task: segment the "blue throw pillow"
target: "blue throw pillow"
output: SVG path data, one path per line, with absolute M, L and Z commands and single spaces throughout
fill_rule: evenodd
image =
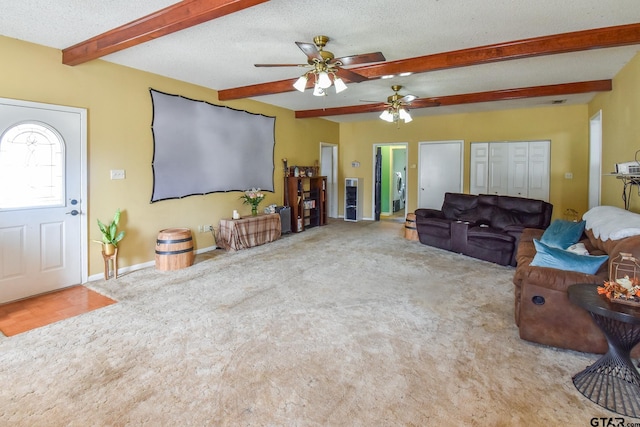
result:
M 585 221 L 576 222 L 557 219 L 545 230 L 540 240 L 542 242 L 549 246 L 562 249 L 566 249 L 579 241 L 584 231 L 585 225 Z
M 551 247 L 534 238 L 534 244 L 537 252 L 530 266 L 536 266 L 554 268 L 563 270 L 580 272 L 588 274 L 595 274 L 603 263 L 607 261 L 608 255 L 594 256 L 576 254 L 562 249 Z

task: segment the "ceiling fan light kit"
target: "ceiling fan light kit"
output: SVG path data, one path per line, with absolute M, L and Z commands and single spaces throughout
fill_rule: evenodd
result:
M 305 73 L 305 74 L 298 78 L 294 84 L 293 85 L 294 88 L 301 92 L 305 91 L 308 79 L 307 74 L 309 73 Z
M 347 85 L 343 79 L 344 78 L 351 82 L 359 82 L 367 80 L 367 77 L 361 75 L 355 72 L 342 67 L 346 65 L 353 65 L 374 62 L 381 62 L 387 59 L 379 52 L 335 58 L 333 53 L 323 49 L 329 40 L 327 36 L 322 35 L 314 37 L 313 43 L 297 42 L 295 43 L 307 56 L 307 64 L 253 64 L 257 67 L 280 67 L 284 66 L 311 67 L 312 69 L 299 77 L 293 85 L 295 89 L 301 92 L 305 92 L 310 75 L 315 76 L 315 81 L 313 95 L 318 96 L 322 96 L 327 95 L 327 89 L 333 85 L 337 94 L 347 89 Z
M 406 123 L 408 123 L 412 121 L 412 119 L 408 111 L 403 108 L 400 108 L 399 111 L 399 118 L 405 122 Z
M 332 82 L 327 72 L 325 71 L 320 71 L 317 76 L 318 76 L 317 83 L 320 88 L 324 89 L 328 89 L 332 84 Z
M 326 95 L 326 91 L 318 84 L 315 84 L 314 86 L 313 95 L 316 96 L 322 96 Z
M 392 112 L 390 110 L 392 109 L 388 108 L 390 109 L 386 109 L 380 114 L 379 118 L 390 123 L 392 123 L 394 120 Z
M 334 79 L 334 85 L 336 93 L 339 93 L 347 89 L 347 86 L 341 78 L 336 76 Z
M 394 90 L 395 94 L 388 97 L 386 104 L 387 106 L 384 111 L 380 114 L 379 118 L 387 122 L 399 124 L 400 119 L 405 123 L 409 123 L 413 120 L 407 109 L 405 107 L 418 97 L 414 95 L 408 95 L 402 96 L 398 93 L 402 86 L 398 85 L 393 85 L 391 90 Z
M 408 111 L 401 107 L 393 108 L 395 107 L 389 107 L 380 114 L 379 118 L 387 122 L 392 123 L 399 123 L 399 120 L 403 120 L 406 124 L 413 120 Z

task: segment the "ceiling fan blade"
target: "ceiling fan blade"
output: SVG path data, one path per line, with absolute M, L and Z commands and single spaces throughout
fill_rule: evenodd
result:
M 336 73 L 339 77 L 347 80 L 351 82 L 361 82 L 367 80 L 368 80 L 368 78 L 352 71 L 342 68 L 336 68 Z
M 311 43 L 299 42 L 295 42 L 300 49 L 306 54 L 309 59 L 316 59 L 320 61 L 323 61 L 323 59 L 319 52 L 319 51 L 315 45 L 315 44 Z
M 254 64 L 255 67 L 307 67 L 310 65 L 306 64 Z
M 398 100 L 398 102 L 403 103 L 410 103 L 414 100 L 417 99 L 417 96 L 413 95 L 406 95 L 404 96 Z
M 374 53 L 369 53 L 357 55 L 347 56 L 339 58 L 334 59 L 329 63 L 336 63 L 338 62 L 343 65 L 346 66 L 366 63 L 386 61 L 387 60 L 381 52 L 372 52 Z

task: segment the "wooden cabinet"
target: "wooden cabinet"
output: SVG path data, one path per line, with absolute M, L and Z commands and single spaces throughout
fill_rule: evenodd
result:
M 294 232 L 300 232 L 312 227 L 325 225 L 327 220 L 326 207 L 326 176 L 300 177 L 290 176 L 285 178 L 285 204 L 291 207 L 291 230 Z

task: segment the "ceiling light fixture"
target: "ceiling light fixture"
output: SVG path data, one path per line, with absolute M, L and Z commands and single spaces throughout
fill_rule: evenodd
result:
M 293 85 L 294 88 L 301 92 L 304 92 L 308 79 L 307 74 L 309 73 L 305 73 L 305 74 L 298 78 L 296 82 Z
M 304 92 L 311 76 L 315 77 L 313 95 L 318 96 L 323 96 L 328 94 L 327 90 L 333 85 L 337 94 L 347 89 L 347 85 L 340 76 L 346 77 L 350 82 L 358 82 L 367 80 L 367 78 L 354 72 L 342 67 L 345 61 L 348 65 L 372 62 L 378 62 L 386 60 L 380 52 L 358 55 L 354 55 L 341 58 L 335 58 L 332 52 L 324 50 L 325 45 L 330 39 L 326 36 L 315 36 L 313 44 L 300 42 L 295 42 L 301 50 L 306 53 L 308 59 L 307 64 L 296 64 L 296 66 L 303 66 L 312 68 L 296 80 L 292 87 L 301 92 Z M 289 66 L 295 64 L 255 64 L 255 66 Z
M 327 89 L 334 85 L 336 93 L 339 93 L 347 89 L 347 85 L 336 73 L 334 69 L 321 62 L 315 62 L 313 70 L 307 72 L 303 75 L 299 77 L 293 85 L 295 89 L 301 92 L 305 91 L 310 76 L 313 76 L 315 79 L 313 95 L 318 96 L 327 95 Z
M 391 105 L 380 114 L 379 118 L 390 123 L 395 123 L 399 124 L 399 121 L 402 120 L 407 124 L 413 120 L 409 113 L 406 109 L 399 105 Z
M 413 120 L 406 107 L 409 104 L 417 97 L 413 95 L 407 95 L 403 96 L 398 93 L 402 86 L 396 85 L 392 86 L 392 88 L 395 92 L 395 94 L 387 98 L 387 108 L 380 114 L 379 118 L 387 122 L 399 124 L 400 119 L 405 123 L 409 123 Z
M 325 89 L 321 87 L 317 82 L 314 86 L 313 95 L 316 96 L 322 96 L 326 95 L 326 93 Z

